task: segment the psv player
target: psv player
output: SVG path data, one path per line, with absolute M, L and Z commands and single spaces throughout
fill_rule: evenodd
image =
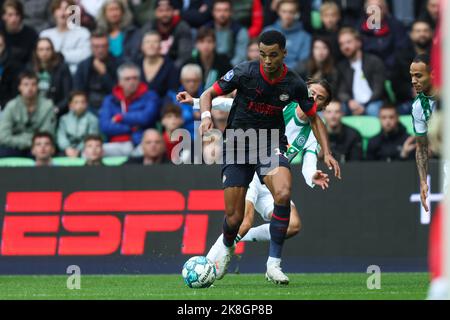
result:
M 331 155 L 326 128 L 317 113 L 317 105 L 309 93 L 305 82 L 296 74 L 288 69 L 283 62 L 287 54 L 285 37 L 278 31 L 267 31 L 261 35 L 259 41 L 260 61 L 245 62 L 237 66 L 202 94 L 200 98 L 201 117 L 200 134 L 208 133 L 213 127 L 210 111 L 213 99 L 218 96 L 231 93 L 236 89 L 236 96 L 233 102 L 224 136 L 222 177 L 225 202 L 225 217 L 223 225 L 223 240 L 215 260 L 218 280 L 224 277 L 235 248 L 235 240 L 244 217 L 246 191 L 256 171 L 261 183 L 266 185 L 274 199 L 274 208 L 270 225 L 271 236 L 267 269 L 268 278 L 276 283 L 288 284 L 287 278 L 281 270 L 280 266 L 282 249 L 290 219 L 291 185 L 291 173 L 288 159 L 284 154 L 287 150 L 283 109 L 289 102 L 296 101 L 304 113 L 308 116 L 313 132 L 324 152 L 324 161 L 328 168 L 333 169 L 336 177 L 340 178 L 340 169 L 338 163 Z M 252 135 L 256 133 L 257 141 L 244 138 Z M 272 145 L 272 136 L 278 137 L 277 141 Z M 269 161 L 264 157 L 269 154 Z

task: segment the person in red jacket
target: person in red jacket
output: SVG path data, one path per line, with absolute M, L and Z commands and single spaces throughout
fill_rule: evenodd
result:
M 106 97 L 103 102 L 100 112 L 100 130 L 107 138 L 107 142 L 104 146 L 105 156 L 127 156 L 131 155 L 136 146 L 140 144 L 143 132 L 148 128 L 154 127 L 159 117 L 159 96 L 155 91 L 149 90 L 146 84 L 141 81 L 140 68 L 132 63 L 126 63 L 119 67 L 118 72 L 119 84 L 113 88 L 112 94 Z

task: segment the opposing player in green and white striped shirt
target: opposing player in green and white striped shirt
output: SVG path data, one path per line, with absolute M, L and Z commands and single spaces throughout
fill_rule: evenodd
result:
M 312 131 L 308 118 L 302 111 L 298 104 L 293 102 L 287 105 L 283 111 L 286 128 L 285 132 L 289 145 L 285 156 L 291 161 L 300 155 L 302 162 L 302 171 L 305 181 L 312 189 L 317 185 L 324 189 L 328 188 L 329 179 L 328 175 L 317 169 L 317 159 L 320 147 Z M 256 173 L 247 191 L 245 213 L 244 220 L 240 227 L 236 242 L 243 241 L 270 241 L 270 222 L 274 208 L 274 200 L 271 193 L 265 185 L 262 185 Z M 318 105 L 318 111 L 322 110 L 328 105 L 331 100 L 331 91 L 327 82 L 322 80 L 317 81 L 311 81 L 307 84 L 311 94 L 315 99 Z M 286 238 L 290 238 L 298 233 L 301 227 L 301 221 L 297 210 L 295 204 L 291 201 L 291 214 L 288 228 Z M 229 111 L 232 105 L 233 99 L 225 98 L 217 98 L 213 100 L 212 108 L 224 111 Z M 290 280 L 279 268 L 276 275 L 271 275 L 270 278 L 273 282 L 286 283 Z M 222 241 L 222 234 L 206 256 L 212 260 L 217 253 L 218 244 Z M 258 212 L 266 223 L 260 226 L 252 228 L 253 224 L 255 211 Z M 180 93 L 180 100 L 185 103 L 191 101 L 182 99 L 184 93 Z M 194 109 L 198 103 L 198 99 L 193 99 Z M 269 259 L 274 259 L 269 257 L 268 263 L 274 263 Z M 275 261 L 279 266 L 282 261 Z
M 412 80 L 412 83 L 417 93 L 417 96 L 413 104 L 412 111 L 413 125 L 417 141 L 416 154 L 416 162 L 420 179 L 420 187 L 421 201 L 424 208 L 429 213 L 429 208 L 427 203 L 428 189 L 427 181 L 428 167 L 428 139 L 427 135 L 428 131 L 428 122 L 435 108 L 436 104 L 434 97 L 435 93 L 432 84 L 432 75 L 429 56 L 425 55 L 420 55 L 415 58 L 410 67 L 410 72 Z

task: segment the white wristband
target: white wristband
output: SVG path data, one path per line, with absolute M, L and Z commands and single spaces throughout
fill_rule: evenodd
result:
M 210 111 L 206 111 L 202 113 L 201 116 L 201 120 L 203 120 L 204 118 L 208 118 L 206 117 L 212 118 L 211 113 Z

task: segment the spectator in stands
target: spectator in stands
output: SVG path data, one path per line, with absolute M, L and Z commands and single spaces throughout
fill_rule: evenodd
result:
M 179 75 L 173 61 L 167 56 L 161 56 L 161 37 L 157 31 L 148 31 L 142 39 L 141 49 L 143 58 L 138 59 L 137 64 L 141 69 L 141 80 L 146 83 L 147 83 L 148 87 L 157 92 L 161 98 L 165 97 L 169 90 L 176 90 L 179 86 Z
M 283 0 L 278 3 L 277 10 L 279 18 L 276 23 L 265 28 L 264 31 L 271 30 L 271 29 L 276 30 L 284 34 L 286 38 L 286 44 L 287 56 L 285 60 L 287 67 L 293 69 L 301 62 L 309 58 L 311 50 L 311 43 L 312 39 L 310 34 L 304 30 L 302 22 L 298 21 L 298 15 L 300 14 L 298 1 L 294 0 Z
M 419 20 L 423 20 L 429 23 L 429 24 L 433 30 L 433 32 L 436 28 L 440 13 L 439 12 L 439 0 L 427 0 L 424 8 L 422 8 L 421 13 L 420 13 L 418 18 Z
M 172 154 L 173 148 L 183 140 L 180 136 L 178 140 L 172 141 L 172 136 L 175 130 L 182 128 L 184 121 L 183 122 L 182 112 L 181 108 L 175 104 L 169 103 L 164 106 L 162 111 L 161 122 L 164 130 L 163 133 L 163 137 L 165 145 L 166 155 L 171 161 L 177 161 L 181 155 L 177 154 Z
M 21 0 L 24 8 L 24 24 L 33 27 L 38 33 L 45 29 L 49 28 L 51 25 L 51 14 L 49 10 L 51 4 L 51 0 Z
M 298 66 L 296 71 L 305 79 L 312 79 L 316 80 L 321 79 L 325 79 L 333 86 L 335 86 L 337 78 L 337 72 L 334 66 L 334 62 L 331 51 L 331 47 L 329 43 L 325 39 L 321 38 L 316 38 L 313 42 L 312 48 L 311 55 L 309 59 L 300 63 Z
M 193 0 L 189 1 L 183 1 L 183 6 L 181 12 L 181 18 L 189 24 L 191 28 L 199 28 L 212 20 L 212 15 L 211 13 L 213 0 Z
M 259 47 L 258 39 L 254 39 L 250 41 L 248 46 L 247 49 L 247 60 L 250 61 L 259 61 L 260 54 Z
M 35 167 L 48 167 L 52 166 L 52 158 L 55 153 L 56 147 L 55 149 L 55 144 L 54 139 L 52 134 L 48 132 L 36 132 L 32 138 L 32 143 L 31 152 L 35 160 Z
M 398 50 L 408 47 L 409 41 L 406 31 L 402 23 L 389 13 L 389 11 L 386 0 L 366 0 L 365 5 L 366 8 L 370 6 L 377 6 L 380 8 L 381 18 L 381 24 L 378 29 L 370 25 L 373 21 L 366 16 L 362 17 L 359 25 L 359 29 L 362 37 L 363 47 L 364 52 L 377 55 L 384 63 L 388 71 L 392 70 L 395 64 L 395 55 Z
M 411 85 L 410 66 L 415 57 L 422 54 L 430 55 L 433 38 L 433 32 L 430 25 L 426 21 L 418 20 L 413 23 L 410 35 L 412 45 L 397 52 L 395 66 L 391 75 L 392 85 L 395 95 L 399 113 L 403 115 L 410 114 L 413 100 L 414 100 L 415 94 Z
M 369 140 L 367 155 L 367 160 L 385 161 L 406 160 L 411 160 L 416 156 L 414 151 L 416 146 L 415 137 L 409 136 L 404 126 L 399 121 L 399 117 L 395 106 L 389 105 L 384 105 L 380 110 L 379 116 L 382 129 L 378 135 Z
M 83 158 L 86 160 L 85 165 L 88 166 L 104 166 L 103 159 L 103 153 L 104 155 L 103 146 L 103 138 L 99 135 L 87 135 L 84 139 Z
M 167 55 L 174 61 L 176 66 L 180 67 L 184 61 L 190 57 L 193 47 L 191 31 L 189 26 L 185 21 L 181 20 L 180 16 L 176 15 L 176 11 L 171 1 L 167 0 L 156 0 L 155 21 L 152 20 L 142 27 L 141 32 L 141 38 L 148 31 L 155 30 L 161 35 L 161 51 L 162 55 Z
M 326 39 L 331 46 L 331 52 L 335 62 L 339 61 L 343 58 L 339 48 L 338 35 L 339 30 L 341 27 L 341 12 L 339 6 L 334 2 L 328 1 L 330 2 L 323 2 L 320 8 L 320 18 L 323 26 L 314 33 L 322 38 Z
M 248 35 L 250 39 L 258 37 L 262 30 L 264 21 L 262 1 L 260 0 L 241 0 L 239 1 L 232 1 L 233 20 L 237 21 L 240 24 L 248 30 Z
M 159 104 L 159 95 L 154 91 L 149 91 L 147 85 L 140 81 L 141 77 L 139 67 L 132 63 L 126 63 L 119 67 L 118 72 L 119 83 L 114 88 L 112 94 L 105 98 L 100 111 L 100 126 L 101 132 L 107 136 L 107 142 L 104 146 L 105 156 L 129 156 L 140 142 L 145 129 L 155 126 L 160 115 Z
M 136 25 L 142 27 L 150 21 L 155 21 L 155 10 L 158 4 L 159 0 L 133 0 L 128 2 L 133 13 L 133 14 Z M 170 0 L 172 7 L 177 11 L 180 7 L 180 2 L 182 1 L 176 0 Z M 199 1 L 202 2 L 204 1 Z
M 49 38 L 40 38 L 36 44 L 36 48 L 33 53 L 32 61 L 29 65 L 29 69 L 35 72 L 38 76 L 39 82 L 38 81 L 39 93 L 52 101 L 56 107 L 57 115 L 60 116 L 67 111 L 68 97 L 72 88 L 73 80 L 68 66 L 64 61 L 64 57 L 55 51 L 52 42 Z
M 362 138 L 358 131 L 342 123 L 342 118 L 344 115 L 341 105 L 338 101 L 332 101 L 326 108 L 324 112 L 324 118 L 325 118 L 328 131 L 331 150 L 336 159 L 341 162 L 360 161 L 363 159 L 362 142 Z
M 89 108 L 94 114 L 98 115 L 99 110 L 105 97 L 112 92 L 113 87 L 117 81 L 117 69 L 120 64 L 120 59 L 116 58 L 109 53 L 109 44 L 107 34 L 100 32 L 94 32 L 91 36 L 91 44 L 92 56 L 82 61 L 79 65 L 74 78 L 74 88 L 77 90 L 83 91 L 87 93 L 89 104 Z
M 35 133 L 39 131 L 49 131 L 52 135 L 55 131 L 56 121 L 54 109 L 55 108 L 51 100 L 46 99 L 38 94 L 38 79 L 37 75 L 31 72 L 23 72 L 19 77 L 19 95 L 8 103 L 0 118 L 0 157 L 28 156 L 32 143 L 32 138 Z
M 385 69 L 382 61 L 375 55 L 364 53 L 361 49 L 361 41 L 360 36 L 357 31 L 351 28 L 342 28 L 339 34 L 339 42 L 341 51 L 346 59 L 340 62 L 337 67 L 338 77 L 337 92 L 340 102 L 344 104 L 345 115 L 365 115 L 377 116 L 382 105 L 384 96 Z
M 9 49 L 6 45 L 5 36 L 1 31 L 0 33 L 0 111 L 5 108 L 7 102 L 14 98 L 17 94 L 17 77 L 22 67 L 18 61 L 14 60 Z
M 83 149 L 83 144 L 85 136 L 92 134 L 99 134 L 99 126 L 97 117 L 88 111 L 88 102 L 86 94 L 81 91 L 75 91 L 70 94 L 69 103 L 69 107 L 70 111 L 60 119 L 60 120 L 57 132 L 57 143 L 60 150 L 66 157 L 79 157 Z
M 363 13 L 364 7 L 364 0 L 331 0 L 338 4 L 340 8 L 341 12 L 342 20 L 342 26 L 355 26 Z
M 219 54 L 223 54 L 227 56 L 233 66 L 234 66 L 246 60 L 246 51 L 249 40 L 248 30 L 240 25 L 240 24 L 232 20 L 232 2 L 229 0 L 215 0 L 212 8 L 213 21 L 205 25 L 215 31 L 216 45 L 216 49 Z
M 229 71 L 232 67 L 227 56 L 216 52 L 216 37 L 215 33 L 211 28 L 203 27 L 198 30 L 196 41 L 196 48 L 192 53 L 192 57 L 184 63 L 189 64 L 197 64 L 201 66 L 203 75 L 203 88 L 208 88 Z
M 22 3 L 18 0 L 7 0 L 3 3 L 2 10 L 2 16 L 3 24 L 0 28 L 0 31 L 5 34 L 6 44 L 10 51 L 11 56 L 21 64 L 26 65 L 31 58 L 31 55 L 37 41 L 38 35 L 34 29 L 28 26 L 23 24 L 24 10 Z
M 41 32 L 40 37 L 46 37 L 51 39 L 56 51 L 62 53 L 69 66 L 72 75 L 76 74 L 77 67 L 79 63 L 91 55 L 90 42 L 89 44 L 90 32 L 86 28 L 79 26 L 71 26 L 69 29 L 68 21 L 70 21 L 69 17 L 73 14 L 69 8 L 70 6 L 75 5 L 74 0 L 52 0 L 51 12 L 56 23 L 56 27 L 45 30 Z
M 141 144 L 143 152 L 143 156 L 133 158 L 132 156 L 124 165 L 152 165 L 157 164 L 170 163 L 170 161 L 167 157 L 165 147 L 164 140 L 160 132 L 154 129 L 147 129 L 143 135 Z
M 99 31 L 108 34 L 109 44 L 109 50 L 112 55 L 117 58 L 123 57 L 126 59 L 132 59 L 137 56 L 139 49 L 137 45 L 139 41 L 139 36 L 138 29 L 133 24 L 133 17 L 127 3 L 122 0 L 106 0 L 102 6 L 97 19 L 97 27 Z
M 195 134 L 194 125 L 194 120 L 200 120 L 200 116 L 199 112 L 194 112 L 191 105 L 187 104 L 179 104 L 176 98 L 177 93 L 185 91 L 193 97 L 200 97 L 203 92 L 202 81 L 202 70 L 198 65 L 194 64 L 187 64 L 182 68 L 180 80 L 182 85 L 178 90 L 174 91 L 169 91 L 168 96 L 173 104 L 179 105 L 181 107 L 184 126 L 190 133 L 193 138 Z

